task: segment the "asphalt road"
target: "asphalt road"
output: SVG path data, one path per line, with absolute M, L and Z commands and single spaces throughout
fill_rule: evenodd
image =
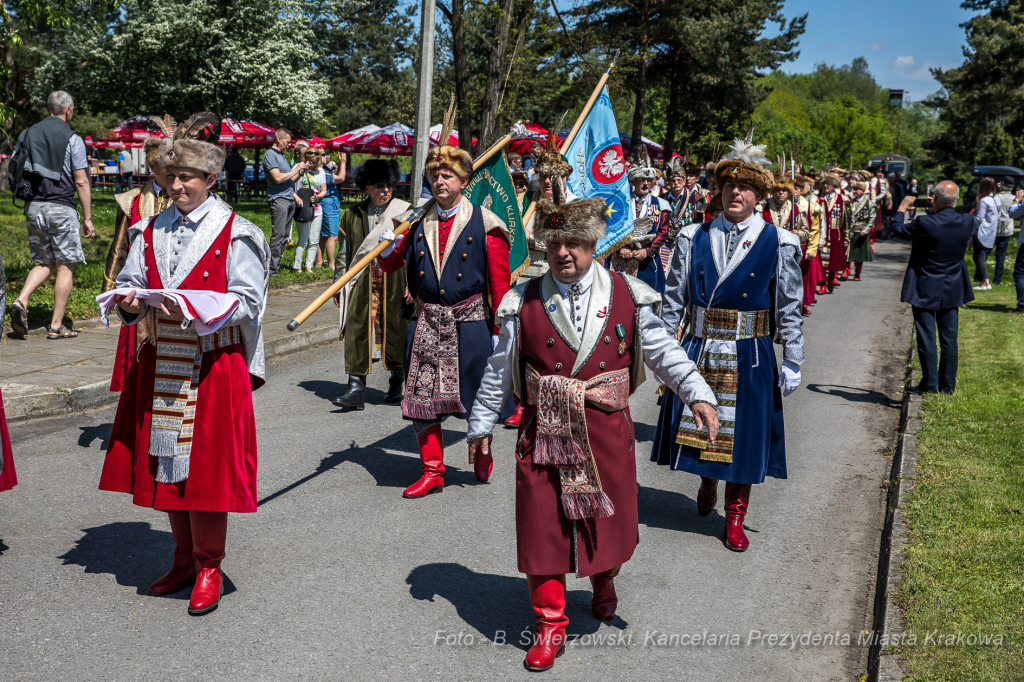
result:
M 387 376 L 380 369 L 371 375 L 366 412 L 342 414 L 327 402 L 346 382 L 338 344 L 278 359 L 271 365 L 268 385 L 255 394 L 260 457 L 258 514 L 231 516 L 225 570 L 227 588 L 220 609 L 200 619 L 186 615 L 188 589 L 170 598 L 151 597 L 145 588 L 169 566 L 173 543 L 165 515 L 131 505 L 129 497 L 95 489 L 114 412 L 108 409 L 12 425 L 20 486 L 0 496 L 0 666 L 4 679 L 73 680 L 301 680 L 525 679 L 521 633 L 534 627 L 524 578 L 515 568 L 513 431 L 497 433 L 492 483 L 479 485 L 466 461 L 465 423 L 446 421 L 447 468 L 445 492 L 414 502 L 400 495 L 420 472 L 414 439 L 396 407 L 381 404 Z M 862 283 L 846 282 L 834 295 L 822 297 L 805 324 L 807 354 L 802 387 L 785 401 L 789 478 L 755 486 L 746 523 L 752 549 L 739 555 L 724 548 L 722 507 L 705 519 L 694 511 L 698 478 L 647 462 L 657 417 L 653 380 L 643 385 L 631 401 L 637 435 L 641 545 L 618 579 L 619 613 L 609 625 L 589 615 L 590 581 L 569 579 L 569 632 L 579 636 L 546 679 L 851 680 L 866 669 L 866 648 L 855 644 L 868 619 L 884 503 L 880 486 L 887 469 L 911 325 L 909 309 L 898 302 L 907 246 L 881 243 Z M 840 645 L 814 644 L 813 636 L 839 633 Z

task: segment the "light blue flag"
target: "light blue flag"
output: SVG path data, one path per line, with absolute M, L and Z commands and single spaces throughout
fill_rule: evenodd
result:
M 605 237 L 598 243 L 596 257 L 602 259 L 632 239 L 634 217 L 630 207 L 631 188 L 628 182 L 623 151 L 609 95 L 605 85 L 564 157 L 573 169 L 567 181 L 568 189 L 579 198 L 601 197 L 607 204 L 608 227 Z

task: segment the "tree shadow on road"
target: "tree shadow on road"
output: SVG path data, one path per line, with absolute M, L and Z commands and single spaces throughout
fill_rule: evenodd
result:
M 91 448 L 92 444 L 96 439 L 100 440 L 100 449 L 106 451 L 113 423 L 106 423 L 104 424 L 89 426 L 80 426 L 81 433 L 78 440 L 78 446 L 86 448 Z
M 478 572 L 457 563 L 436 563 L 419 566 L 412 570 L 406 580 L 412 597 L 418 600 L 434 602 L 436 596 L 442 597 L 454 606 L 460 618 L 493 642 L 498 631 L 505 631 L 505 642 L 525 651 L 529 646 L 522 641 L 521 632 L 535 632 L 535 622 L 525 577 L 504 576 Z M 567 598 L 566 613 L 570 621 L 567 632 L 572 635 L 592 634 L 600 629 L 601 623 L 591 613 L 592 594 L 588 580 L 575 580 L 570 574 L 567 578 Z M 624 630 L 628 624 L 617 614 L 607 625 Z M 574 589 L 577 585 L 584 589 Z
M 347 449 L 335 452 L 322 459 L 315 471 L 260 500 L 259 507 L 336 468 L 347 461 L 363 467 L 373 477 L 378 487 L 405 488 L 417 481 L 422 472 L 413 431 L 411 425 L 366 446 L 360 447 L 352 440 Z M 446 455 L 444 481 L 446 487 L 474 485 L 481 485 L 471 469 L 463 470 L 453 465 L 453 461 L 466 462 L 466 449 L 454 447 L 460 440 L 464 440 L 466 434 L 454 431 L 443 431 Z M 395 454 L 395 450 L 410 454 Z
M 806 386 L 807 390 L 817 393 L 842 398 L 850 402 L 867 403 L 876 404 L 891 408 L 900 407 L 902 403 L 881 392 L 872 390 L 843 386 L 811 383 Z
M 148 594 L 149 585 L 168 570 L 171 564 L 175 545 L 171 532 L 153 529 L 147 522 L 117 522 L 82 530 L 84 534 L 77 542 L 75 547 L 58 558 L 63 560 L 63 565 L 76 565 L 84 567 L 86 574 L 112 574 L 119 585 L 135 587 L 137 595 Z M 229 577 L 224 573 L 224 596 L 237 590 Z M 168 597 L 187 600 L 192 592 L 188 587 Z

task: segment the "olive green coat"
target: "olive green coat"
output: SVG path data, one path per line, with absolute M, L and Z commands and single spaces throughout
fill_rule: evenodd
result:
M 368 268 L 351 288 L 344 334 L 346 368 L 347 374 L 363 376 L 371 373 L 373 348 L 371 338 L 372 327 L 370 286 L 371 276 Z M 384 337 L 382 359 L 384 369 L 404 375 L 404 348 L 408 326 L 413 314 L 413 306 L 405 303 L 406 273 L 404 268 L 396 273 L 383 275 L 384 284 L 383 289 L 384 310 L 382 332 Z M 335 282 L 345 271 L 344 263 L 352 263 L 353 254 L 370 232 L 368 213 L 369 198 L 359 204 L 346 210 L 341 216 L 339 226 L 341 233 L 345 235 L 346 258 L 336 260 Z

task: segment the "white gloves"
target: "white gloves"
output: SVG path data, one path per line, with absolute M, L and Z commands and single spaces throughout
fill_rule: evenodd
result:
M 392 255 L 395 249 L 401 241 L 401 239 L 396 240 L 394 232 L 390 230 L 387 230 L 380 235 L 378 242 L 389 241 L 393 242 L 380 254 L 381 258 L 386 260 L 388 258 Z
M 786 397 L 794 392 L 801 382 L 800 366 L 788 361 L 784 361 L 779 374 L 778 386 L 783 388 L 783 396 Z

